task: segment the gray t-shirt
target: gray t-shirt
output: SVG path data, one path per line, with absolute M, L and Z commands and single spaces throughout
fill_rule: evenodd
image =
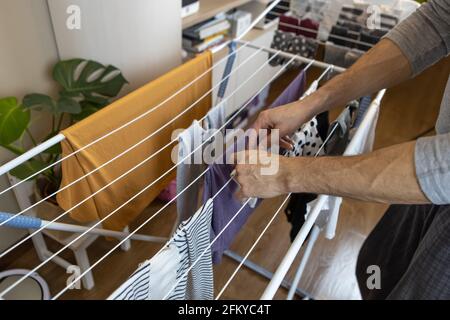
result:
M 415 76 L 450 53 L 450 0 L 430 0 L 385 36 L 396 43 L 408 59 L 412 67 Z M 437 135 L 418 139 L 415 151 L 415 164 L 416 172 L 422 191 L 433 204 L 450 204 L 450 77 L 449 77 L 441 105 L 436 127 Z

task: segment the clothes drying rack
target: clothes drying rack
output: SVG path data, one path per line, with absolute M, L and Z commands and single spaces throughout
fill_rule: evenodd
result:
M 168 238 L 151 236 L 136 233 L 139 229 L 174 201 L 172 200 L 149 219 L 132 232 L 126 230 L 122 232 L 103 229 L 100 225 L 101 221 L 89 227 L 56 222 L 56 220 L 48 221 L 34 217 L 23 215 L 29 208 L 24 209 L 18 214 L 0 213 L 0 226 L 7 226 L 19 228 L 38 230 L 49 229 L 79 233 L 78 239 L 87 234 L 92 234 L 113 237 L 121 240 L 118 246 L 114 247 L 111 251 L 100 259 L 79 277 L 83 277 L 117 247 L 129 243 L 130 239 L 160 243 L 164 242 Z M 271 299 L 279 286 L 290 289 L 290 295 L 296 293 L 303 297 L 311 297 L 297 288 L 297 281 L 294 286 L 283 279 L 302 245 L 307 235 L 314 225 L 327 196 L 320 196 L 316 205 L 309 215 L 306 221 L 275 274 L 248 260 L 248 255 L 242 257 L 231 251 L 227 251 L 226 255 L 240 263 L 238 269 L 243 265 L 271 280 L 262 298 Z M 219 88 L 218 103 L 224 99 L 227 81 L 232 73 L 233 65 L 237 52 L 244 47 L 252 48 L 257 50 L 255 54 L 263 51 L 269 53 L 282 56 L 290 59 L 288 63 L 275 74 L 268 83 L 272 82 L 286 67 L 292 61 L 307 63 L 307 68 L 313 65 L 328 70 L 332 69 L 338 72 L 344 72 L 344 68 L 330 65 L 326 63 L 255 45 L 241 39 L 261 19 L 281 1 L 276 0 L 264 11 L 240 37 L 214 48 L 213 54 L 227 47 L 231 49 L 229 55 L 216 64 L 226 61 L 227 65 Z M 51 147 L 66 139 L 63 134 L 59 134 L 47 141 L 0 167 L 0 175 L 6 174 L 11 170 Z M 141 118 L 162 105 L 202 76 L 197 78 L 155 107 L 137 118 L 97 139 L 85 146 L 75 151 L 70 156 L 81 151 Z M 365 118 L 366 125 L 373 125 L 376 121 L 375 115 L 384 91 L 380 91 Z M 37 267 L 30 271 L 30 276 L 50 260 L 66 267 L 68 263 L 63 263 L 57 255 L 68 246 L 50 255 Z M 346 154 L 358 153 L 357 148 L 366 137 L 356 135 L 349 146 L 350 150 Z M 0 196 L 39 174 L 39 172 L 23 180 L 15 182 L 11 186 L 0 192 Z M 329 222 L 326 227 L 330 230 L 336 227 L 337 215 L 329 218 Z M 12 286 L 0 294 L 0 298 L 2 297 L 27 276 L 26 275 Z M 37 233 L 32 234 L 19 243 L 19 245 L 31 238 Z M 301 275 L 302 261 L 295 280 Z M 273 220 L 272 219 L 260 236 L 261 238 Z M 0 258 L 12 250 L 11 248 L 1 254 Z M 254 74 L 258 72 L 268 63 L 264 63 Z M 310 240 L 307 247 L 312 247 L 314 243 Z M 309 256 L 305 254 L 302 260 L 307 261 Z M 111 215 L 118 211 L 125 203 L 109 215 Z M 66 158 L 61 158 L 58 163 L 62 162 Z M 242 84 L 233 94 L 244 85 Z M 274 216 L 281 210 L 282 205 Z M 248 103 L 241 108 L 241 110 L 246 107 Z M 183 158 L 178 164 L 184 162 Z M 60 297 L 61 292 L 55 297 Z M 288 196 L 283 203 L 287 202 Z M 45 167 L 42 171 L 49 169 Z M 129 172 L 137 167 L 133 167 Z

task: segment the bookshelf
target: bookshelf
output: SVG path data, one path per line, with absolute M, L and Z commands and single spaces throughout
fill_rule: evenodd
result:
M 182 28 L 184 29 L 206 20 L 213 17 L 221 12 L 225 12 L 237 7 L 249 3 L 255 0 L 200 0 L 200 8 L 198 12 L 192 15 L 186 17 L 182 19 Z

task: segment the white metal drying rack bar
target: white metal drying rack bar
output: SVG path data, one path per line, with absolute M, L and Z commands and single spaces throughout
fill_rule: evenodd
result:
M 346 69 L 338 66 L 323 62 L 312 59 L 307 58 L 296 55 L 282 51 L 279 54 L 280 56 L 288 58 L 293 58 L 297 61 L 299 62 L 308 63 L 312 62 L 312 65 L 320 68 L 325 69 L 331 66 L 332 66 L 334 71 L 341 73 L 345 71 Z M 250 42 L 242 40 L 237 40 L 236 42 L 241 44 L 245 44 L 250 48 L 257 49 L 261 49 L 266 52 L 274 54 L 275 54 L 279 51 L 274 49 L 262 46 L 256 45 Z
M 315 224 L 317 219 L 329 196 L 325 195 L 320 195 L 314 207 L 311 209 L 305 222 L 298 233 L 276 271 L 272 279 L 261 297 L 262 300 L 269 300 L 273 298 L 294 261 L 306 238 Z M 372 102 L 359 128 L 374 125 L 378 114 L 381 101 L 386 91 L 385 88 L 378 93 L 376 97 Z M 361 130 L 357 130 L 353 138 L 345 151 L 344 156 L 349 156 L 357 154 L 359 146 L 368 138 Z M 299 280 L 302 272 L 318 234 L 318 229 L 313 234 L 313 238 L 310 245 L 307 248 L 307 252 L 303 257 L 296 275 L 294 283 Z M 326 228 L 336 228 L 337 216 L 331 216 L 328 224 Z
M 226 256 L 240 263 L 238 269 L 243 265 L 266 279 L 271 280 L 273 276 L 273 273 L 252 261 L 247 258 L 249 257 L 243 257 L 235 252 L 231 250 L 226 250 L 224 253 Z M 301 297 L 306 298 L 310 298 L 310 294 L 302 290 L 287 280 L 282 280 L 281 287 L 294 293 Z M 325 65 L 319 64 L 322 68 L 326 67 L 325 71 L 314 81 L 317 86 L 321 80 L 333 70 L 336 68 L 334 65 L 326 64 Z M 315 60 L 307 59 L 309 61 L 308 66 L 315 65 Z M 297 57 L 297 60 L 304 62 L 302 57 Z M 309 88 L 304 94 L 304 96 L 308 95 Z M 282 55 L 284 53 L 276 51 L 278 55 Z M 258 50 L 265 49 L 260 46 Z M 293 55 L 292 59 L 296 60 L 295 56 Z M 330 134 L 331 135 L 336 127 L 335 127 Z M 324 144 L 327 142 L 325 140 Z

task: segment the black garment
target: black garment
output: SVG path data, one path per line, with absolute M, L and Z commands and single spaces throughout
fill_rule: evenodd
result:
M 368 237 L 360 250 L 356 270 L 356 274 L 363 299 L 450 299 L 450 205 L 441 206 L 435 205 L 391 205 L 385 214 Z M 368 289 L 366 284 L 368 276 L 367 267 L 371 265 L 377 265 L 380 269 L 381 289 Z
M 328 40 L 338 45 L 346 46 L 350 46 L 351 44 L 346 40 L 342 38 L 348 38 L 348 28 L 342 26 L 334 25 L 331 30 L 330 35 Z M 337 36 L 339 37 L 334 37 Z
M 330 124 L 327 136 L 328 140 L 325 146 L 325 151 L 327 155 L 331 156 L 335 156 L 342 155 L 347 147 L 350 140 L 350 130 L 353 126 L 356 115 L 359 105 L 359 101 L 353 100 L 355 101 L 350 102 L 344 110 L 334 122 Z

